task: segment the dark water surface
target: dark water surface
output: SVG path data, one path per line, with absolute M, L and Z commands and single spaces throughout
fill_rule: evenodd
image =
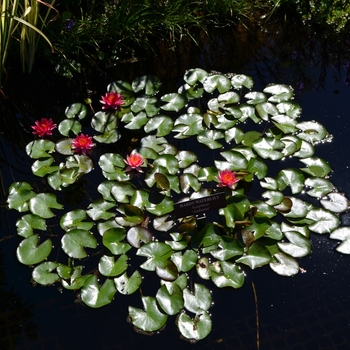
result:
M 140 305 L 139 294 L 128 297 L 117 294 L 111 305 L 101 309 L 91 309 L 75 301 L 75 293 L 67 290 L 59 291 L 57 287 L 33 287 L 30 281 L 31 270 L 19 263 L 14 253 L 19 242 L 17 238 L 1 241 L 0 246 L 4 276 L 0 276 L 0 349 L 33 350 L 118 349 L 258 349 L 257 342 L 262 350 L 283 349 L 350 349 L 350 256 L 342 255 L 333 250 L 337 243 L 324 236 L 312 234 L 313 253 L 300 261 L 300 266 L 306 271 L 290 278 L 278 276 L 267 267 L 247 272 L 246 284 L 238 290 L 212 288 L 214 305 L 210 310 L 214 328 L 209 336 L 194 345 L 180 339 L 175 324 L 175 317 L 169 317 L 165 330 L 152 336 L 146 336 L 135 332 L 131 324 L 127 323 L 128 305 Z M 329 161 L 334 171 L 331 180 L 336 187 L 350 198 L 350 91 L 346 79 L 346 61 L 337 67 L 329 64 L 325 70 L 322 66 L 311 63 L 305 67 L 302 74 L 297 70 L 298 53 L 286 43 L 286 47 L 291 63 L 287 66 L 267 51 L 268 45 L 259 50 L 260 60 L 253 61 L 245 60 L 244 64 L 232 56 L 232 64 L 225 63 L 224 68 L 228 71 L 252 75 L 257 82 L 257 90 L 266 83 L 291 83 L 296 90 L 296 101 L 303 107 L 302 120 L 319 120 L 333 136 L 333 141 L 317 146 L 317 155 Z M 2 209 L 1 221 L 3 236 L 13 235 L 16 213 L 9 213 Z M 211 50 L 207 50 L 197 57 L 197 61 L 187 68 L 200 66 L 206 69 L 219 69 L 211 59 Z M 15 180 L 27 180 L 24 174 L 12 176 L 15 171 L 3 166 L 2 175 L 5 189 Z M 257 317 L 253 285 L 255 287 L 258 303 L 259 340 L 257 340 Z M 350 225 L 350 214 L 346 213 L 342 216 L 343 224 Z M 224 41 L 217 38 L 217 46 L 223 56 Z M 6 152 L 9 161 L 17 161 L 9 148 Z M 269 61 L 262 59 L 267 53 Z

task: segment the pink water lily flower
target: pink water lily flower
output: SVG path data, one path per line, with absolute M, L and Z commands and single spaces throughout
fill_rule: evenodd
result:
M 96 146 L 95 145 L 91 136 L 81 134 L 72 140 L 72 148 L 76 153 L 80 153 L 84 155 L 85 155 L 91 151 L 92 147 Z
M 126 171 L 136 170 L 137 171 L 142 172 L 141 168 L 140 168 L 143 163 L 144 163 L 144 158 L 139 154 L 135 152 L 133 152 L 129 155 L 127 155 L 126 160 L 123 161 L 129 166 L 126 169 Z
M 35 125 L 33 126 L 31 126 L 34 131 L 33 130 L 33 134 L 35 134 L 39 136 L 39 137 L 43 137 L 47 135 L 52 135 L 52 130 L 56 128 L 57 125 L 53 123 L 53 120 L 51 119 L 43 118 L 40 120 L 35 121 Z
M 228 187 L 232 189 L 235 189 L 235 184 L 240 180 L 236 178 L 236 172 L 234 172 L 230 170 L 221 170 L 223 171 L 219 171 L 218 176 L 216 177 L 219 182 L 218 187 Z
M 103 104 L 102 109 L 108 109 L 115 110 L 125 103 L 125 102 L 122 95 L 116 92 L 108 92 L 103 96 L 101 96 L 102 100 L 99 101 Z

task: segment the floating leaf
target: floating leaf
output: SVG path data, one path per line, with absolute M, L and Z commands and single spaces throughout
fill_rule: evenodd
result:
M 61 217 L 60 224 L 61 228 L 67 231 L 74 228 L 79 229 L 85 230 L 89 230 L 94 226 L 94 222 L 83 222 L 84 219 L 86 219 L 86 211 L 81 209 L 77 209 L 72 211 L 68 212 Z
M 34 265 L 46 259 L 50 253 L 52 248 L 52 243 L 50 239 L 48 239 L 39 245 L 38 244 L 39 238 L 38 234 L 34 234 L 29 237 L 24 239 L 19 245 L 16 252 L 17 258 L 22 264 L 29 265 Z
M 309 239 L 299 232 L 295 231 L 286 231 L 285 233 L 284 231 L 284 236 L 288 239 L 289 243 L 279 242 L 277 244 L 280 249 L 281 250 L 285 253 L 293 257 L 298 258 L 303 257 L 307 255 L 311 252 L 311 244 Z
M 28 202 L 31 198 L 35 196 L 36 194 L 32 189 L 31 185 L 26 182 L 14 182 L 9 188 L 9 194 L 7 198 L 7 202 L 8 206 L 10 209 L 14 209 L 20 212 L 23 212 L 28 211 L 29 207 Z
M 340 222 L 339 217 L 327 210 L 320 208 L 316 208 L 318 209 L 313 209 L 307 213 L 306 218 L 311 220 L 315 222 L 309 226 L 310 230 L 314 231 L 314 232 L 322 234 L 325 233 L 329 233 L 336 229 L 339 226 Z
M 182 310 L 184 306 L 183 293 L 181 288 L 176 284 L 174 284 L 168 289 L 167 285 L 162 285 L 159 289 L 156 295 L 156 298 L 159 304 L 163 311 L 170 315 L 175 315 Z
M 98 283 L 97 276 L 93 275 L 87 279 L 84 284 L 81 290 L 81 300 L 87 305 L 92 308 L 98 308 L 106 305 L 111 303 L 116 292 L 116 289 L 113 280 L 107 278 L 101 287 Z
M 142 282 L 142 277 L 139 271 L 136 270 L 130 277 L 128 277 L 126 272 L 122 275 L 119 277 L 114 278 L 114 282 L 117 289 L 121 294 L 128 295 L 132 294 L 137 290 L 138 290 Z
M 144 129 L 146 133 L 150 133 L 152 131 L 156 130 L 156 135 L 160 137 L 161 136 L 165 136 L 169 134 L 172 131 L 174 123 L 172 119 L 172 118 L 169 117 L 164 115 L 158 115 L 149 119 L 147 123 L 144 127 Z
M 177 93 L 171 93 L 164 95 L 161 97 L 161 101 L 166 102 L 168 102 L 167 103 L 161 106 L 161 109 L 168 111 L 172 111 L 177 112 L 183 108 L 188 103 L 187 99 L 184 95 Z
M 297 261 L 292 257 L 291 256 L 281 252 L 282 253 L 277 253 L 273 256 L 277 259 L 278 262 L 272 261 L 270 264 L 271 269 L 278 274 L 284 276 L 291 276 L 296 275 L 299 271 L 299 265 Z
M 57 273 L 52 273 L 52 271 L 56 269 L 59 265 L 59 263 L 53 262 L 45 262 L 35 267 L 35 268 L 32 273 L 32 277 L 34 281 L 42 285 L 50 285 L 55 283 L 55 282 L 59 280 L 59 277 Z
M 55 143 L 49 140 L 43 139 L 39 139 L 41 140 L 36 140 L 29 143 L 26 147 L 26 151 L 27 155 L 33 159 L 46 158 L 47 158 L 51 157 L 50 153 L 54 152 L 55 148 Z
M 329 238 L 342 241 L 342 243 L 337 246 L 336 249 L 339 252 L 345 254 L 350 254 L 350 227 L 342 227 L 335 229 L 329 236 Z
M 73 258 L 80 259 L 87 257 L 87 254 L 84 248 L 86 247 L 95 249 L 97 246 L 97 241 L 95 237 L 88 231 L 80 229 L 72 229 L 63 235 L 61 241 L 61 245 L 64 252 L 69 256 Z
M 134 92 L 137 92 L 144 91 L 146 95 L 155 95 L 158 91 L 161 85 L 161 82 L 158 77 L 157 77 L 153 75 L 143 75 L 143 76 L 135 78 L 132 83 L 132 88 Z
M 244 255 L 240 258 L 236 260 L 238 261 L 236 262 L 245 264 L 249 266 L 253 269 L 263 266 L 271 262 L 271 256 L 267 248 L 262 244 L 258 242 L 253 242 L 250 246 L 246 255 Z
M 28 214 L 23 216 L 16 222 L 17 232 L 18 235 L 23 237 L 26 238 L 32 235 L 33 235 L 33 229 L 38 229 L 42 231 L 46 231 L 47 228 L 46 221 L 40 217 L 36 215 L 32 214 Z
M 330 173 L 331 169 L 331 168 L 328 163 L 324 160 L 320 158 L 316 157 L 311 157 L 307 158 L 304 158 L 299 160 L 308 166 L 307 168 L 302 168 L 301 170 L 311 175 L 312 176 L 320 177 L 324 177 L 328 175 Z
M 117 255 L 123 254 L 125 253 L 131 249 L 131 247 L 128 243 L 122 242 L 126 235 L 125 231 L 126 232 L 125 228 L 111 228 L 106 230 L 103 234 L 102 241 L 103 245 L 109 249 L 112 254 Z
M 211 319 L 209 315 L 206 311 L 199 310 L 192 320 L 186 313 L 182 312 L 177 319 L 177 326 L 182 336 L 188 339 L 197 341 L 202 339 L 206 337 L 211 331 L 212 327 L 212 323 Z
M 305 179 L 303 173 L 297 169 L 291 168 L 293 169 L 284 169 L 279 172 L 276 179 L 277 181 L 279 190 L 282 191 L 288 186 L 290 187 L 293 194 L 296 194 L 301 192 L 304 188 L 304 183 Z
M 87 113 L 87 106 L 81 103 L 74 103 L 65 109 L 65 115 L 69 118 L 74 118 L 83 119 L 86 117 Z
M 165 324 L 167 320 L 168 316 L 160 311 L 157 305 L 156 298 L 152 297 L 147 297 L 143 296 L 142 301 L 144 308 L 144 310 L 139 309 L 131 306 L 129 306 L 129 316 L 131 321 L 134 326 L 146 332 L 153 332 L 158 330 L 162 328 Z
M 327 132 L 323 125 L 315 121 L 306 121 L 297 124 L 296 127 L 302 131 L 297 136 L 301 139 L 312 143 L 323 140 L 326 136 Z
M 100 259 L 98 265 L 99 272 L 103 275 L 109 277 L 114 277 L 122 274 L 126 270 L 128 266 L 127 261 L 128 261 L 128 257 L 126 254 L 122 254 L 116 261 L 114 257 L 115 256 L 111 256 L 103 255 Z
M 323 197 L 320 201 L 320 202 L 324 208 L 329 210 L 335 213 L 341 213 L 347 211 L 349 208 L 350 201 L 342 194 L 335 192 L 331 192 L 333 193 L 329 193 L 326 197 Z
M 253 79 L 249 76 L 247 76 L 243 74 L 236 74 L 231 78 L 231 82 L 234 88 L 239 89 L 243 88 L 241 87 L 243 86 L 247 88 L 247 89 L 251 89 L 253 87 L 254 83 Z
M 307 178 L 305 181 L 305 186 L 313 188 L 309 190 L 308 189 L 307 194 L 313 197 L 319 198 L 324 196 L 333 191 L 333 187 L 332 183 L 328 180 L 323 178 L 315 177 L 310 177 L 312 178 Z
M 140 266 L 144 269 L 148 271 L 155 271 L 157 266 L 160 267 L 165 267 L 168 259 L 171 255 L 173 251 L 170 246 L 164 243 L 160 242 L 149 242 L 140 247 L 136 253 L 138 256 L 142 256 L 147 257 L 147 260 Z
M 237 264 L 225 261 L 220 261 L 220 272 L 218 272 L 213 269 L 210 272 L 211 278 L 214 284 L 220 288 L 228 287 L 239 288 L 243 286 L 245 277 L 243 272 Z
M 203 86 L 206 92 L 212 93 L 213 92 L 217 89 L 221 94 L 227 92 L 231 87 L 231 80 L 226 77 L 222 75 L 218 75 L 214 74 L 216 75 L 211 75 L 207 76 L 203 83 Z
M 54 217 L 54 213 L 51 210 L 51 208 L 56 209 L 62 209 L 63 205 L 59 204 L 55 195 L 51 193 L 40 193 L 32 197 L 29 201 L 29 208 L 32 213 L 39 216 L 44 219 Z
M 194 289 L 193 293 L 187 288 L 183 290 L 184 304 L 185 308 L 189 311 L 195 313 L 199 312 L 199 311 L 203 310 L 208 311 L 211 306 L 212 301 L 212 297 L 209 289 L 203 285 L 195 283 L 194 285 Z
M 82 126 L 80 122 L 76 120 L 72 119 L 65 119 L 58 125 L 58 129 L 60 133 L 64 136 L 68 137 L 71 131 L 76 135 L 80 133 L 82 129 Z

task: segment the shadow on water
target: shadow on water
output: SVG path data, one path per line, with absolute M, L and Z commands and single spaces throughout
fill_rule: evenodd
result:
M 127 305 L 139 306 L 139 294 L 126 301 L 118 295 L 111 306 L 96 310 L 74 303 L 74 294 L 68 290 L 60 294 L 55 287 L 31 287 L 29 271 L 17 262 L 15 255 L 16 238 L 8 239 L 9 244 L 1 243 L 4 254 L 4 267 L 0 263 L 0 318 L 0 348 L 24 350 L 49 349 L 127 349 L 161 347 L 169 349 L 257 349 L 255 297 L 251 282 L 254 282 L 259 304 L 260 344 L 262 349 L 348 349 L 350 342 L 350 331 L 349 258 L 333 252 L 334 243 L 315 235 L 312 242 L 314 250 L 312 255 L 302 260 L 301 265 L 306 272 L 291 278 L 278 277 L 267 268 L 256 271 L 248 271 L 245 286 L 237 290 L 225 289 L 213 291 L 214 306 L 211 310 L 213 321 L 213 332 L 204 340 L 195 345 L 179 340 L 174 318 L 169 320 L 166 329 L 150 338 L 134 332 L 131 325 L 126 322 Z M 21 170 L 26 161 L 23 148 L 31 139 L 31 125 L 36 118 L 48 116 L 59 122 L 67 105 L 90 97 L 97 103 L 107 84 L 116 79 L 131 81 L 135 77 L 145 74 L 156 74 L 163 82 L 164 91 L 174 90 L 186 69 L 200 67 L 209 70 L 244 73 L 252 76 L 259 87 L 274 82 L 290 84 L 295 88 L 296 96 L 307 115 L 307 119 L 317 118 L 335 135 L 349 134 L 350 126 L 346 114 L 348 110 L 348 89 L 350 66 L 350 40 L 345 36 L 335 38 L 324 32 L 316 32 L 314 27 L 303 26 L 297 21 L 272 22 L 267 23 L 258 22 L 248 28 L 240 23 L 235 28 L 213 29 L 207 34 L 200 32 L 195 33 L 198 46 L 186 37 L 172 49 L 165 40 L 156 44 L 156 57 L 140 59 L 135 63 L 125 63 L 116 68 L 96 73 L 77 75 L 70 79 L 60 77 L 48 70 L 29 77 L 13 76 L 8 85 L 8 100 L 0 101 L 5 123 L 1 124 L 1 153 L 2 198 L 1 229 L 3 237 L 14 236 L 14 215 L 8 216 L 4 209 L 6 189 L 11 182 L 31 178 Z M 350 187 L 343 179 L 350 176 L 350 171 L 347 166 L 349 146 L 343 138 L 331 144 L 331 151 L 324 151 L 325 158 L 331 160 L 335 173 L 333 177 L 335 183 L 349 195 Z M 31 338 L 36 332 L 38 336 L 35 341 Z

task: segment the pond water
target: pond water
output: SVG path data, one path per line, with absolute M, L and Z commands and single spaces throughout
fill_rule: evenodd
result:
M 127 321 L 127 305 L 139 305 L 139 294 L 126 298 L 118 294 L 111 305 L 100 309 L 91 309 L 77 302 L 73 292 L 60 290 L 56 287 L 33 287 L 30 281 L 31 271 L 17 261 L 15 251 L 19 241 L 15 238 L 2 241 L 0 247 L 2 261 L 1 270 L 5 272 L 0 281 L 0 348 L 22 350 L 55 349 L 147 349 L 154 348 L 179 349 L 259 349 L 324 349 L 348 349 L 350 345 L 350 256 L 342 255 L 333 250 L 337 243 L 324 236 L 313 234 L 312 239 L 313 253 L 299 262 L 304 272 L 291 278 L 278 276 L 267 267 L 253 271 L 247 270 L 247 280 L 243 287 L 237 290 L 212 288 L 214 304 L 210 310 L 214 328 L 209 336 L 196 344 L 191 344 L 181 339 L 175 325 L 175 317 L 170 317 L 164 330 L 152 336 L 136 333 Z M 300 62 L 306 58 L 297 56 L 302 54 L 286 42 L 284 47 L 279 47 L 280 42 L 265 41 L 263 46 L 251 45 L 255 58 L 236 59 L 233 52 L 226 44 L 227 38 L 217 37 L 215 44 L 218 54 L 213 56 L 210 46 L 195 56 L 196 62 L 185 61 L 188 66 L 183 68 L 197 67 L 242 73 L 253 76 L 258 85 L 257 89 L 271 82 L 292 84 L 296 92 L 296 100 L 303 109 L 302 120 L 314 119 L 322 123 L 334 137 L 332 142 L 317 146 L 317 155 L 329 161 L 333 170 L 331 182 L 341 191 L 350 196 L 350 150 L 348 136 L 350 132 L 349 100 L 350 94 L 346 79 L 346 59 L 338 66 L 329 64 L 325 67 L 310 60 L 300 67 Z M 8 236 L 14 231 L 15 214 L 2 210 L 1 222 L 3 235 Z M 5 189 L 15 179 L 25 180 L 25 174 L 18 175 L 15 170 L 5 166 L 1 169 Z M 164 56 L 157 64 L 160 78 L 164 79 L 164 71 L 161 67 L 169 63 Z M 6 152 L 9 163 L 16 161 L 10 148 Z M 343 224 L 350 225 L 350 214 L 346 213 L 342 216 Z M 289 58 L 282 59 L 280 51 L 289 52 Z M 258 305 L 258 322 L 259 338 L 257 341 L 257 321 L 256 298 Z M 240 51 L 249 58 L 241 41 Z M 225 62 L 218 60 L 219 54 L 225 57 Z M 177 68 L 178 78 L 184 74 Z M 177 83 L 174 75 L 171 83 Z M 141 68 L 137 75 L 144 74 Z

